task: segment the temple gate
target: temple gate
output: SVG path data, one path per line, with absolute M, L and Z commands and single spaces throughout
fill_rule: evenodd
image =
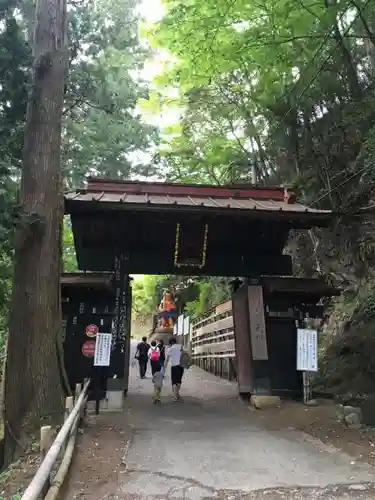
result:
M 65 200 L 66 213 L 70 214 L 71 218 L 79 269 L 98 272 L 106 271 L 115 272 L 117 286 L 113 340 L 121 347 L 121 355 L 125 356 L 126 344 L 130 337 L 130 331 L 126 325 L 126 313 L 130 299 L 128 280 L 129 274 L 163 274 L 240 277 L 250 279 L 258 279 L 261 275 L 292 276 L 292 257 L 282 254 L 290 229 L 309 229 L 315 226 L 328 226 L 332 218 L 332 213 L 306 207 L 296 202 L 294 194 L 283 188 L 264 188 L 248 186 L 216 186 L 100 180 L 89 179 L 87 188 L 66 195 Z M 248 347 L 246 360 L 241 361 L 237 368 L 238 374 L 243 373 L 248 384 L 251 360 Z M 256 347 L 257 356 L 265 356 L 264 342 Z M 258 301 L 257 312 L 260 307 L 259 297 L 254 293 L 251 302 Z M 237 313 L 235 307 L 236 322 L 241 321 L 240 307 Z M 126 377 L 122 377 L 123 389 L 127 389 Z

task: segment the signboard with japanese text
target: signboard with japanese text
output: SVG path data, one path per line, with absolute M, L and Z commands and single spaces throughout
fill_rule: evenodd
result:
M 94 366 L 110 366 L 110 361 L 112 342 L 112 333 L 98 333 L 96 339 L 95 353 L 94 362 Z
M 250 331 L 252 354 L 253 360 L 268 360 L 268 354 L 265 320 L 265 314 L 263 298 L 263 291 L 262 286 L 256 285 L 252 285 L 248 287 L 248 303 L 249 309 Z
M 316 330 L 310 329 L 297 329 L 297 371 L 307 371 L 316 372 L 318 369 L 318 335 Z

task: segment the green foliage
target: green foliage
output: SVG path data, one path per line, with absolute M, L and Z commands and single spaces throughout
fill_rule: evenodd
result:
M 78 270 L 75 248 L 73 235 L 70 218 L 67 216 L 64 217 L 63 232 L 63 268 L 64 272 L 77 272 Z
M 333 303 L 329 323 L 324 333 L 320 353 L 320 375 L 317 380 L 317 385 L 338 394 L 349 393 L 356 395 L 361 394 L 372 393 L 375 381 L 375 358 L 374 354 L 375 342 L 374 332 L 375 322 L 375 286 L 365 281 L 358 284 L 357 289 L 345 293 Z
M 134 160 L 133 156 L 138 152 L 146 153 L 153 142 L 158 139 L 155 129 L 143 123 L 136 107 L 139 99 L 147 99 L 148 90 L 145 83 L 136 78 L 135 74 L 143 66 L 147 53 L 141 46 L 138 37 L 138 28 L 136 14 L 137 0 L 97 0 L 76 5 L 71 10 L 71 60 L 65 112 L 65 132 L 63 136 L 63 158 L 66 186 L 79 186 L 87 175 L 99 175 L 111 178 L 127 178 L 135 174 L 149 175 L 152 171 L 150 167 Z
M 193 317 L 197 317 L 208 309 L 230 298 L 230 291 L 228 280 L 223 278 L 200 279 L 196 277 L 184 277 L 169 275 L 165 276 L 146 276 L 134 280 L 133 285 L 133 317 L 135 321 L 141 324 L 145 324 L 147 320 L 150 320 L 161 300 L 164 290 L 168 290 L 175 294 L 177 307 L 187 315 Z
M 139 99 L 147 100 L 148 86 L 137 77 L 137 72 L 144 63 L 147 53 L 141 46 L 138 39 L 137 0 L 98 0 L 94 2 L 69 2 L 69 27 L 70 61 L 69 80 L 66 90 L 63 129 L 63 146 L 62 157 L 65 189 L 81 186 L 87 175 L 99 175 L 115 178 L 152 173 L 151 169 L 133 159 L 137 152 L 145 153 L 158 138 L 154 128 L 144 124 L 136 108 Z M 13 235 L 18 213 L 17 199 L 22 159 L 23 137 L 31 64 L 30 52 L 27 37 L 31 27 L 30 6 L 29 2 L 16 2 L 8 0 L 1 3 L 0 16 L 0 178 L 0 352 L 4 343 L 7 320 L 7 307 L 11 289 L 13 246 Z M 63 232 L 64 247 L 63 256 L 65 272 L 77 271 L 77 267 L 70 221 L 65 219 Z
M 157 306 L 161 299 L 159 295 L 158 287 L 159 281 L 161 282 L 163 278 L 158 276 L 146 276 L 137 278 L 133 281 L 132 290 L 132 316 L 134 320 L 143 325 L 152 315 L 155 311 Z
M 179 127 L 175 127 L 172 134 L 168 129 L 159 153 L 171 179 L 219 183 L 251 180 L 251 172 L 255 170 L 259 184 L 293 183 L 306 201 L 333 208 L 355 203 L 360 198 L 362 205 L 369 197 L 369 182 L 358 183 L 361 165 L 357 162 L 367 163 L 366 172 L 372 173 L 372 142 L 368 134 L 374 124 L 372 78 L 375 67 L 375 46 L 372 28 L 374 12 L 373 4 L 348 2 L 291 2 L 287 0 L 266 0 L 260 3 L 224 0 L 203 2 L 193 0 L 186 4 L 172 0 L 165 0 L 167 13 L 164 19 L 150 30 L 154 45 L 168 50 L 174 58 L 157 80 L 159 100 L 165 106 L 168 101 L 164 87 L 172 87 L 178 92 L 182 115 Z M 352 195 L 354 185 L 359 195 L 355 200 Z
M 12 262 L 13 248 L 12 244 L 15 225 L 17 218 L 17 186 L 20 174 L 20 167 L 22 156 L 23 134 L 23 127 L 26 114 L 28 70 L 30 63 L 30 57 L 28 48 L 23 37 L 22 29 L 17 23 L 13 16 L 14 10 L 14 1 L 3 2 L 0 12 L 0 19 L 3 24 L 0 34 L 0 170 L 0 357 L 3 357 L 5 338 L 7 327 L 7 321 L 8 303 L 11 291 Z

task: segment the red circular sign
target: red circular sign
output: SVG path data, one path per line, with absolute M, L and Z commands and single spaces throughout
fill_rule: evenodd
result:
M 96 336 L 99 331 L 99 330 L 98 326 L 94 324 L 91 324 L 86 327 L 86 332 L 85 332 L 87 336 L 91 338 L 96 337 Z
M 86 357 L 93 357 L 95 353 L 95 348 L 96 342 L 94 341 L 86 341 L 82 346 L 82 354 Z

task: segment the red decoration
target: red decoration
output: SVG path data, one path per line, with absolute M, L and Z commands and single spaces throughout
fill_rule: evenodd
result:
M 95 351 L 96 342 L 94 341 L 86 341 L 82 346 L 82 354 L 86 357 L 94 357 Z
M 91 324 L 86 327 L 86 332 L 85 332 L 88 337 L 92 338 L 96 337 L 97 333 L 99 332 L 99 328 L 98 326 L 94 324 Z

